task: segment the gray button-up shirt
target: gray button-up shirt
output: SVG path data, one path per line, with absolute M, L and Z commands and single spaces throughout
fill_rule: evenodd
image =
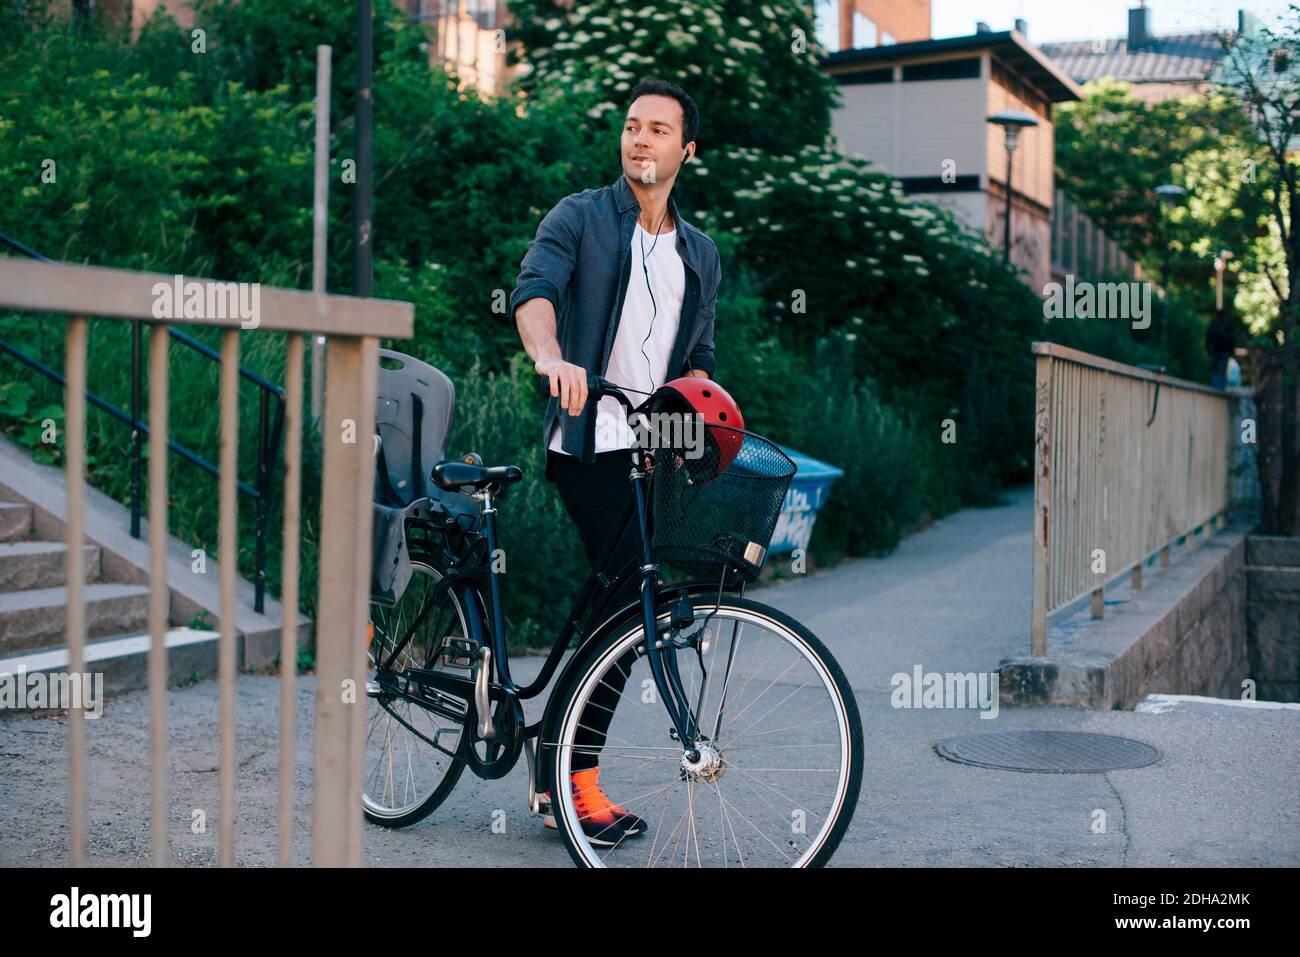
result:
M 534 298 L 546 298 L 554 305 L 557 318 L 557 337 L 564 360 L 603 375 L 607 369 L 629 282 L 631 263 L 630 246 L 640 206 L 624 174 L 608 187 L 571 194 L 558 202 L 542 220 L 524 258 L 510 301 L 511 317 L 520 304 Z M 720 257 L 712 239 L 683 220 L 670 193 L 668 207 L 676 228 L 676 247 L 684 265 L 686 282 L 677 336 L 667 365 L 670 378 L 685 375 L 695 368 L 714 374 L 714 317 L 720 277 Z M 588 400 L 578 417 L 561 412 L 558 397 L 551 397 L 544 417 L 543 444 L 546 448 L 557 417 L 561 419 L 561 448 L 586 463 L 594 462 L 594 419 L 597 403 Z

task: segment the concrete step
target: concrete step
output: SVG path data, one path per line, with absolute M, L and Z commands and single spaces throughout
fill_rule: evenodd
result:
M 0 543 L 0 592 L 11 592 L 58 587 L 65 584 L 65 566 L 67 547 L 63 543 L 51 542 L 21 541 Z M 99 577 L 100 565 L 100 552 L 96 546 L 86 545 L 85 550 L 85 581 L 93 581 Z
M 1151 714 L 1181 713 L 1211 715 L 1263 715 L 1276 714 L 1300 722 L 1300 703 L 1265 700 L 1248 700 L 1179 694 L 1149 694 L 1133 708 L 1135 712 Z
M 133 634 L 88 641 L 85 650 L 85 673 L 93 677 L 79 682 L 93 692 L 93 700 L 82 702 L 82 706 L 94 709 L 101 695 L 107 696 L 148 687 L 148 649 L 152 640 L 148 634 Z M 24 676 L 35 674 L 67 673 L 69 652 L 62 646 L 0 658 L 0 711 L 47 711 L 51 704 L 47 697 L 44 708 Z M 218 633 L 209 631 L 178 628 L 167 632 L 165 638 L 167 653 L 169 685 L 215 676 L 218 670 Z M 19 696 L 16 685 L 20 682 L 27 684 L 27 692 Z M 13 676 L 9 688 L 4 687 L 5 675 Z
M 28 539 L 31 533 L 33 518 L 33 510 L 31 505 L 0 502 L 0 542 L 8 542 L 19 541 Z
M 19 652 L 53 647 L 65 642 L 67 588 L 59 587 L 0 594 L 0 655 L 8 656 Z M 148 590 L 146 586 L 115 584 L 93 584 L 85 586 L 85 617 L 87 638 L 127 634 L 143 631 L 147 626 Z

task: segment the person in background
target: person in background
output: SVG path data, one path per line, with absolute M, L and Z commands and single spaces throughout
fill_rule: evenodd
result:
M 1228 361 L 1236 348 L 1236 335 L 1231 321 L 1221 307 L 1208 325 L 1205 340 L 1205 346 L 1211 361 L 1211 387 L 1217 389 L 1225 388 Z

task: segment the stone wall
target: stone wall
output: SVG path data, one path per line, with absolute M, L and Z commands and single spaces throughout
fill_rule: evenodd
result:
M 1245 548 L 1243 543 L 1226 551 L 1222 558 L 1197 585 L 1184 593 L 1175 607 L 1172 641 L 1156 653 L 1163 653 L 1163 662 L 1150 677 L 1140 693 L 1189 694 L 1220 698 L 1242 698 L 1244 681 L 1254 674 L 1250 661 L 1245 623 L 1248 593 L 1245 569 Z
M 1087 607 L 1048 628 L 1046 658 L 1009 658 L 999 666 L 1002 704 L 1009 705 L 1060 705 L 1105 709 L 1131 708 L 1149 693 L 1188 694 L 1240 699 L 1244 681 L 1254 675 L 1246 628 L 1248 590 L 1245 570 L 1246 528 L 1230 528 L 1192 546 L 1177 547 L 1168 567 L 1147 566 L 1143 590 L 1135 592 L 1123 581 L 1106 588 L 1105 618 L 1093 619 Z
M 1260 700 L 1300 702 L 1300 538 L 1292 537 L 1251 535 L 1248 539 L 1246 554 L 1247 610 L 1246 614 L 1250 675 L 1256 682 L 1256 697 Z

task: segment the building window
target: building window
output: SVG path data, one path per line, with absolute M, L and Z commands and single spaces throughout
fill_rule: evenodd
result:
M 904 66 L 902 78 L 905 82 L 939 80 L 979 78 L 980 74 L 980 60 L 975 58 L 950 60 Z
M 477 24 L 482 29 L 492 29 L 495 25 L 496 4 L 494 0 L 466 0 L 466 12 Z
M 877 43 L 877 27 L 872 21 L 855 10 L 852 19 L 852 44 L 854 48 L 861 48 L 874 47 Z
M 839 8 L 838 0 L 814 0 L 814 21 L 816 40 L 827 52 L 836 52 L 840 50 L 839 35 Z

